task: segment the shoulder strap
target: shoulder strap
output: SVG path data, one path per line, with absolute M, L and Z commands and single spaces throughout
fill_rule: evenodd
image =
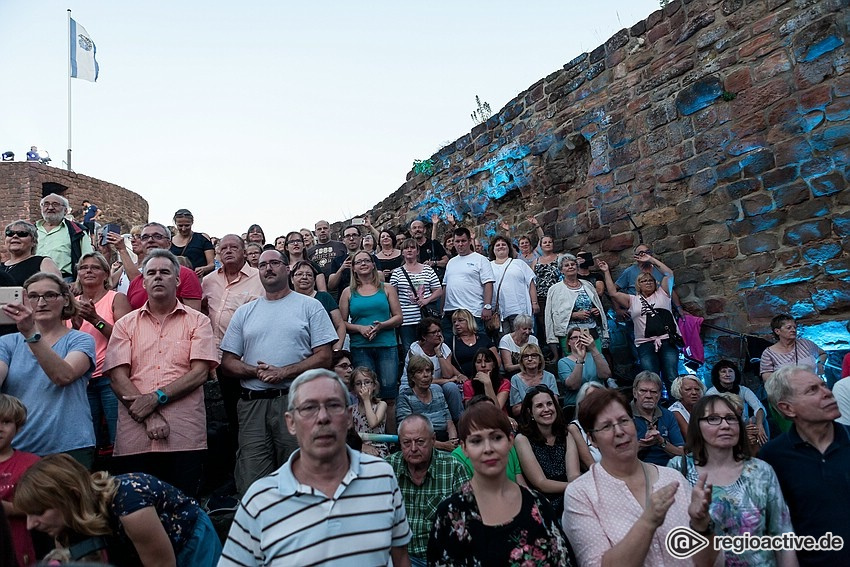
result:
M 502 275 L 498 284 L 495 296 L 495 301 L 494 303 L 497 309 L 498 308 L 499 302 L 499 295 L 501 286 L 504 279 L 507 271 L 509 267 L 513 260 L 513 258 L 511 258 L 508 263 Z
M 419 298 L 419 297 L 417 293 L 410 277 L 408 273 L 404 268 L 402 265 L 401 269 L 411 288 L 411 290 L 415 297 L 418 302 Z

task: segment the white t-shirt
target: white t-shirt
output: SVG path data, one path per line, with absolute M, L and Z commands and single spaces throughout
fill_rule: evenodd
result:
M 504 349 L 512 353 L 516 353 L 518 355 L 521 349 L 515 342 L 510 332 L 501 338 L 498 347 L 500 349 Z M 532 334 L 528 338 L 528 344 L 540 345 L 539 344 L 537 337 Z M 513 363 L 519 363 L 517 361 Z
M 510 316 L 522 314 L 532 316 L 532 308 L 529 287 L 535 276 L 530 267 L 523 261 L 514 259 L 507 261 L 500 265 L 494 261 L 490 261 L 494 276 L 494 305 L 496 301 L 496 293 L 498 289 L 498 303 L 502 321 Z
M 405 388 L 409 387 L 407 373 L 407 367 L 410 360 L 411 356 L 423 356 L 430 359 L 434 366 L 433 378 L 442 378 L 442 370 L 437 356 L 428 356 L 423 350 L 418 341 L 411 344 L 410 349 L 406 355 L 399 387 L 399 392 Z M 441 343 L 440 349 L 442 354 L 445 359 L 449 359 L 451 355 L 451 349 L 445 343 Z
M 488 282 L 494 282 L 495 278 L 489 260 L 481 254 L 474 252 L 464 256 L 456 256 L 449 260 L 444 277 L 443 282 L 445 289 L 445 299 L 444 310 L 449 311 L 460 309 L 467 309 L 476 317 L 481 317 L 484 303 L 483 287 Z

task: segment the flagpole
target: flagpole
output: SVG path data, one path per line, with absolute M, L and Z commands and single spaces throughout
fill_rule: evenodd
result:
M 68 67 L 67 77 L 68 83 L 68 147 L 66 157 L 66 164 L 68 172 L 72 170 L 71 159 L 72 148 L 71 117 L 71 36 L 71 9 L 67 9 L 68 27 L 67 61 Z

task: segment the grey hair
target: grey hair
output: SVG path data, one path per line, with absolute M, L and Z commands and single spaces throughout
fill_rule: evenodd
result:
M 670 394 L 677 400 L 681 400 L 681 390 L 684 380 L 690 379 L 696 382 L 699 386 L 702 394 L 704 394 L 706 390 L 705 384 L 696 376 L 687 374 L 689 375 L 681 375 L 672 382 L 670 390 Z
M 791 384 L 792 379 L 799 373 L 804 372 L 811 372 L 811 368 L 805 366 L 789 364 L 782 366 L 772 374 L 771 378 L 766 381 L 765 388 L 770 404 L 778 411 L 778 403 L 788 399 L 793 395 L 793 388 Z
M 43 197 L 40 202 L 40 206 L 42 206 L 47 198 L 52 197 L 56 197 L 62 202 L 64 207 L 66 211 L 70 211 L 70 203 L 67 198 L 63 196 L 56 193 L 52 193 Z
M 575 262 L 577 262 L 577 257 L 572 254 L 566 253 L 561 255 L 558 259 L 558 269 L 560 270 L 562 267 L 564 261 L 567 260 Z
M 431 421 L 426 415 L 419 413 L 411 413 L 405 417 L 398 423 L 397 430 L 400 436 L 403 424 L 409 421 L 413 421 L 417 419 L 422 420 L 426 424 L 429 435 L 433 437 L 435 435 L 435 431 L 433 425 Z
M 633 383 L 633 388 L 637 388 L 640 383 L 645 382 L 650 382 L 656 385 L 660 388 L 662 388 L 662 383 L 661 379 L 659 375 L 653 372 L 649 371 L 642 371 L 635 376 Z
M 179 277 L 180 269 L 180 265 L 175 255 L 170 250 L 158 248 L 150 251 L 143 261 L 141 268 L 142 275 L 146 271 L 146 267 L 151 260 L 155 258 L 164 258 L 170 261 L 174 270 L 174 274 Z
M 577 394 L 576 399 L 576 411 L 580 405 L 591 389 L 607 389 L 601 383 L 590 381 L 583 384 L 580 388 Z
M 325 369 L 320 368 L 308 370 L 299 375 L 291 384 L 288 397 L 287 412 L 293 412 L 296 407 L 296 401 L 298 389 L 305 384 L 319 378 L 328 378 L 334 380 L 339 386 L 341 390 L 345 405 L 349 406 L 348 388 L 335 372 Z
M 526 314 L 518 314 L 514 319 L 513 324 L 513 328 L 516 329 L 521 327 L 524 328 L 532 328 L 533 324 L 532 318 Z
M 167 239 L 171 240 L 172 236 L 171 232 L 168 227 L 160 223 L 156 222 L 150 222 L 144 225 L 143 225 L 141 230 L 143 231 L 144 229 L 152 226 L 160 228 L 165 232 Z
M 30 252 L 31 255 L 36 254 L 38 243 L 38 232 L 36 226 L 28 221 L 23 219 L 19 219 L 6 225 L 5 230 L 8 231 L 14 226 L 24 226 L 28 233 L 29 233 L 32 240 L 32 246 Z

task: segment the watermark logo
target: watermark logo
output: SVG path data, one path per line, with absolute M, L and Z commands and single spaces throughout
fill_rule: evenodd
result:
M 669 531 L 665 539 L 665 544 L 667 549 L 671 556 L 677 559 L 688 559 L 707 547 L 710 543 L 708 539 L 688 527 L 677 527 Z

